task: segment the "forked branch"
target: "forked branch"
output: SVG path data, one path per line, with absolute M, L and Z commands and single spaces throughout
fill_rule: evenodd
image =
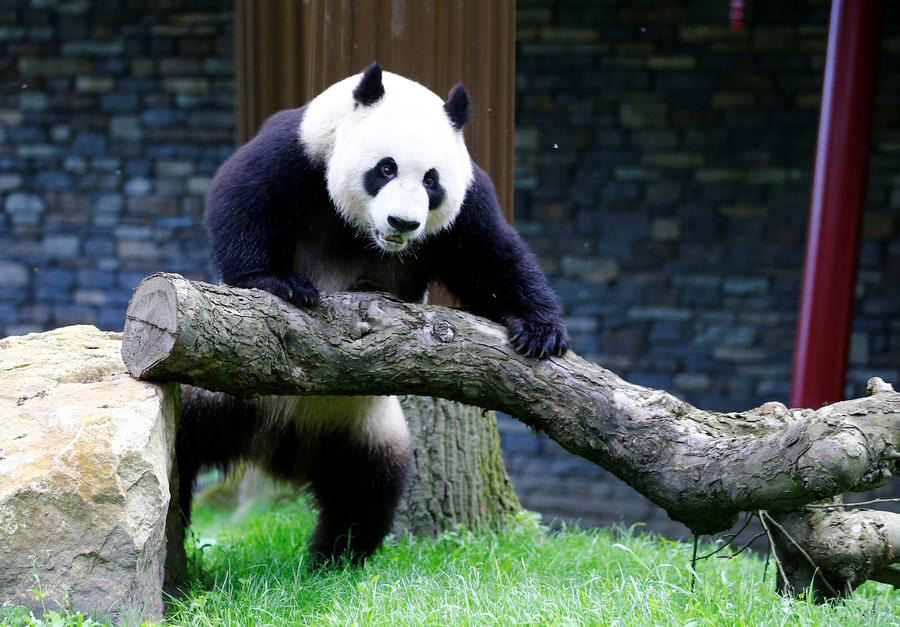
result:
M 791 409 L 774 402 L 739 414 L 702 411 L 664 392 L 628 383 L 611 372 L 576 355 L 537 361 L 518 356 L 508 345 L 502 327 L 458 310 L 401 302 L 375 293 L 343 293 L 325 296 L 317 309 L 300 310 L 264 292 L 193 282 L 172 274 L 158 274 L 145 280 L 137 289 L 128 309 L 122 355 L 130 373 L 139 378 L 182 382 L 243 396 L 273 394 L 409 394 L 442 397 L 505 412 L 542 431 L 572 453 L 587 458 L 617 475 L 698 534 L 729 530 L 740 512 L 793 510 L 828 497 L 877 485 L 896 470 L 900 445 L 900 394 L 879 381 L 868 397 L 838 403 L 815 410 Z M 897 530 L 884 535 L 895 539 Z

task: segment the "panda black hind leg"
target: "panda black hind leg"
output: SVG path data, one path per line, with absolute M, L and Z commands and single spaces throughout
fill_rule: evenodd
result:
M 320 513 L 310 549 L 314 564 L 321 564 L 346 558 L 355 563 L 361 562 L 377 549 L 391 529 L 396 509 L 402 495 L 412 457 L 411 438 L 397 397 L 352 397 L 354 402 L 359 402 L 365 414 L 361 421 L 350 420 L 343 428 L 322 433 L 316 444 L 316 459 L 310 468 L 309 479 Z
M 347 558 L 354 562 L 362 561 L 376 550 L 390 530 L 412 458 L 411 439 L 401 407 L 396 397 L 345 396 L 334 397 L 318 396 L 267 396 L 253 400 L 255 430 L 244 446 L 246 457 L 279 479 L 310 487 L 319 510 L 319 518 L 310 545 L 311 559 L 315 565 Z

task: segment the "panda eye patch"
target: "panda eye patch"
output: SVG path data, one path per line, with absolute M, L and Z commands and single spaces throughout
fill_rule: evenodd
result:
M 430 188 L 434 187 L 438 182 L 438 175 L 437 170 L 431 169 L 424 175 L 423 179 L 423 183 L 425 187 Z
M 367 193 L 374 197 L 378 194 L 383 187 L 389 183 L 396 177 L 398 170 L 396 162 L 391 157 L 385 157 L 363 174 L 363 186 Z

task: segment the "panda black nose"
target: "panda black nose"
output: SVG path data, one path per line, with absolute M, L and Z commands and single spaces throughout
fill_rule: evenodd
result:
M 412 220 L 406 220 L 393 216 L 389 216 L 387 220 L 390 225 L 400 233 L 405 233 L 419 228 L 420 222 Z

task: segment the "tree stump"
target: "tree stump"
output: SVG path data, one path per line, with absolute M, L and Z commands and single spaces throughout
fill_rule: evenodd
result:
M 470 528 L 501 522 L 521 509 L 503 461 L 495 414 L 469 405 L 438 398 L 406 396 L 401 401 L 414 441 L 414 459 L 409 481 L 397 515 L 395 530 L 409 532 L 415 535 L 433 535 L 460 524 Z

